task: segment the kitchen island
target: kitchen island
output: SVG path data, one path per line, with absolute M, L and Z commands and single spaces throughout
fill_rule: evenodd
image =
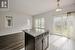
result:
M 44 31 L 40 31 L 30 30 L 24 30 L 25 34 L 25 50 L 46 50 L 48 48 L 49 44 L 49 32 L 45 30 Z

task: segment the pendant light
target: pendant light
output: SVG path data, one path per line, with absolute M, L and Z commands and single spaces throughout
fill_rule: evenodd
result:
M 61 0 L 57 0 L 57 5 L 56 12 L 62 11 L 62 8 L 60 8 L 60 3 L 59 5 L 60 1 Z

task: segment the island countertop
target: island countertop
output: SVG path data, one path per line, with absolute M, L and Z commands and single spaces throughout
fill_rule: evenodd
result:
M 44 32 L 48 32 L 46 30 L 42 29 L 41 30 L 37 31 L 39 30 L 22 30 L 25 32 L 35 37 L 40 35 L 41 34 L 46 33 Z

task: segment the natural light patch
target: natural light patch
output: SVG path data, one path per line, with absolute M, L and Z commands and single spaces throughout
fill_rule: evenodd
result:
M 21 50 L 25 50 L 25 48 L 21 48 L 23 49 L 19 49 Z
M 53 30 L 55 34 L 63 35 L 67 37 L 71 36 L 72 32 L 73 34 L 74 28 L 74 18 L 71 14 L 71 16 L 64 15 L 66 16 L 56 17 L 54 19 Z
M 57 41 L 56 41 L 52 44 L 57 47 L 60 47 L 67 42 L 67 38 L 63 37 L 61 38 Z
M 36 18 L 35 21 L 34 25 L 36 32 L 41 32 L 39 31 L 44 32 L 45 30 L 44 31 L 45 27 L 45 19 L 43 18 Z

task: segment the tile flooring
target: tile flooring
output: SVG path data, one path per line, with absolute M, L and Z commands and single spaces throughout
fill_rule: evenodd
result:
M 49 42 L 50 40 L 49 44 L 50 44 L 48 49 L 46 50 L 75 50 L 75 41 L 72 40 L 65 37 L 63 37 L 55 35 L 50 35 Z M 25 50 L 23 47 L 21 50 Z
M 21 50 L 25 50 L 25 48 L 21 48 L 23 49 L 19 49 Z
M 50 47 L 46 50 L 75 50 L 75 41 L 72 40 L 65 37 L 63 37 L 55 35 L 50 35 L 50 41 L 49 39 L 50 43 Z

